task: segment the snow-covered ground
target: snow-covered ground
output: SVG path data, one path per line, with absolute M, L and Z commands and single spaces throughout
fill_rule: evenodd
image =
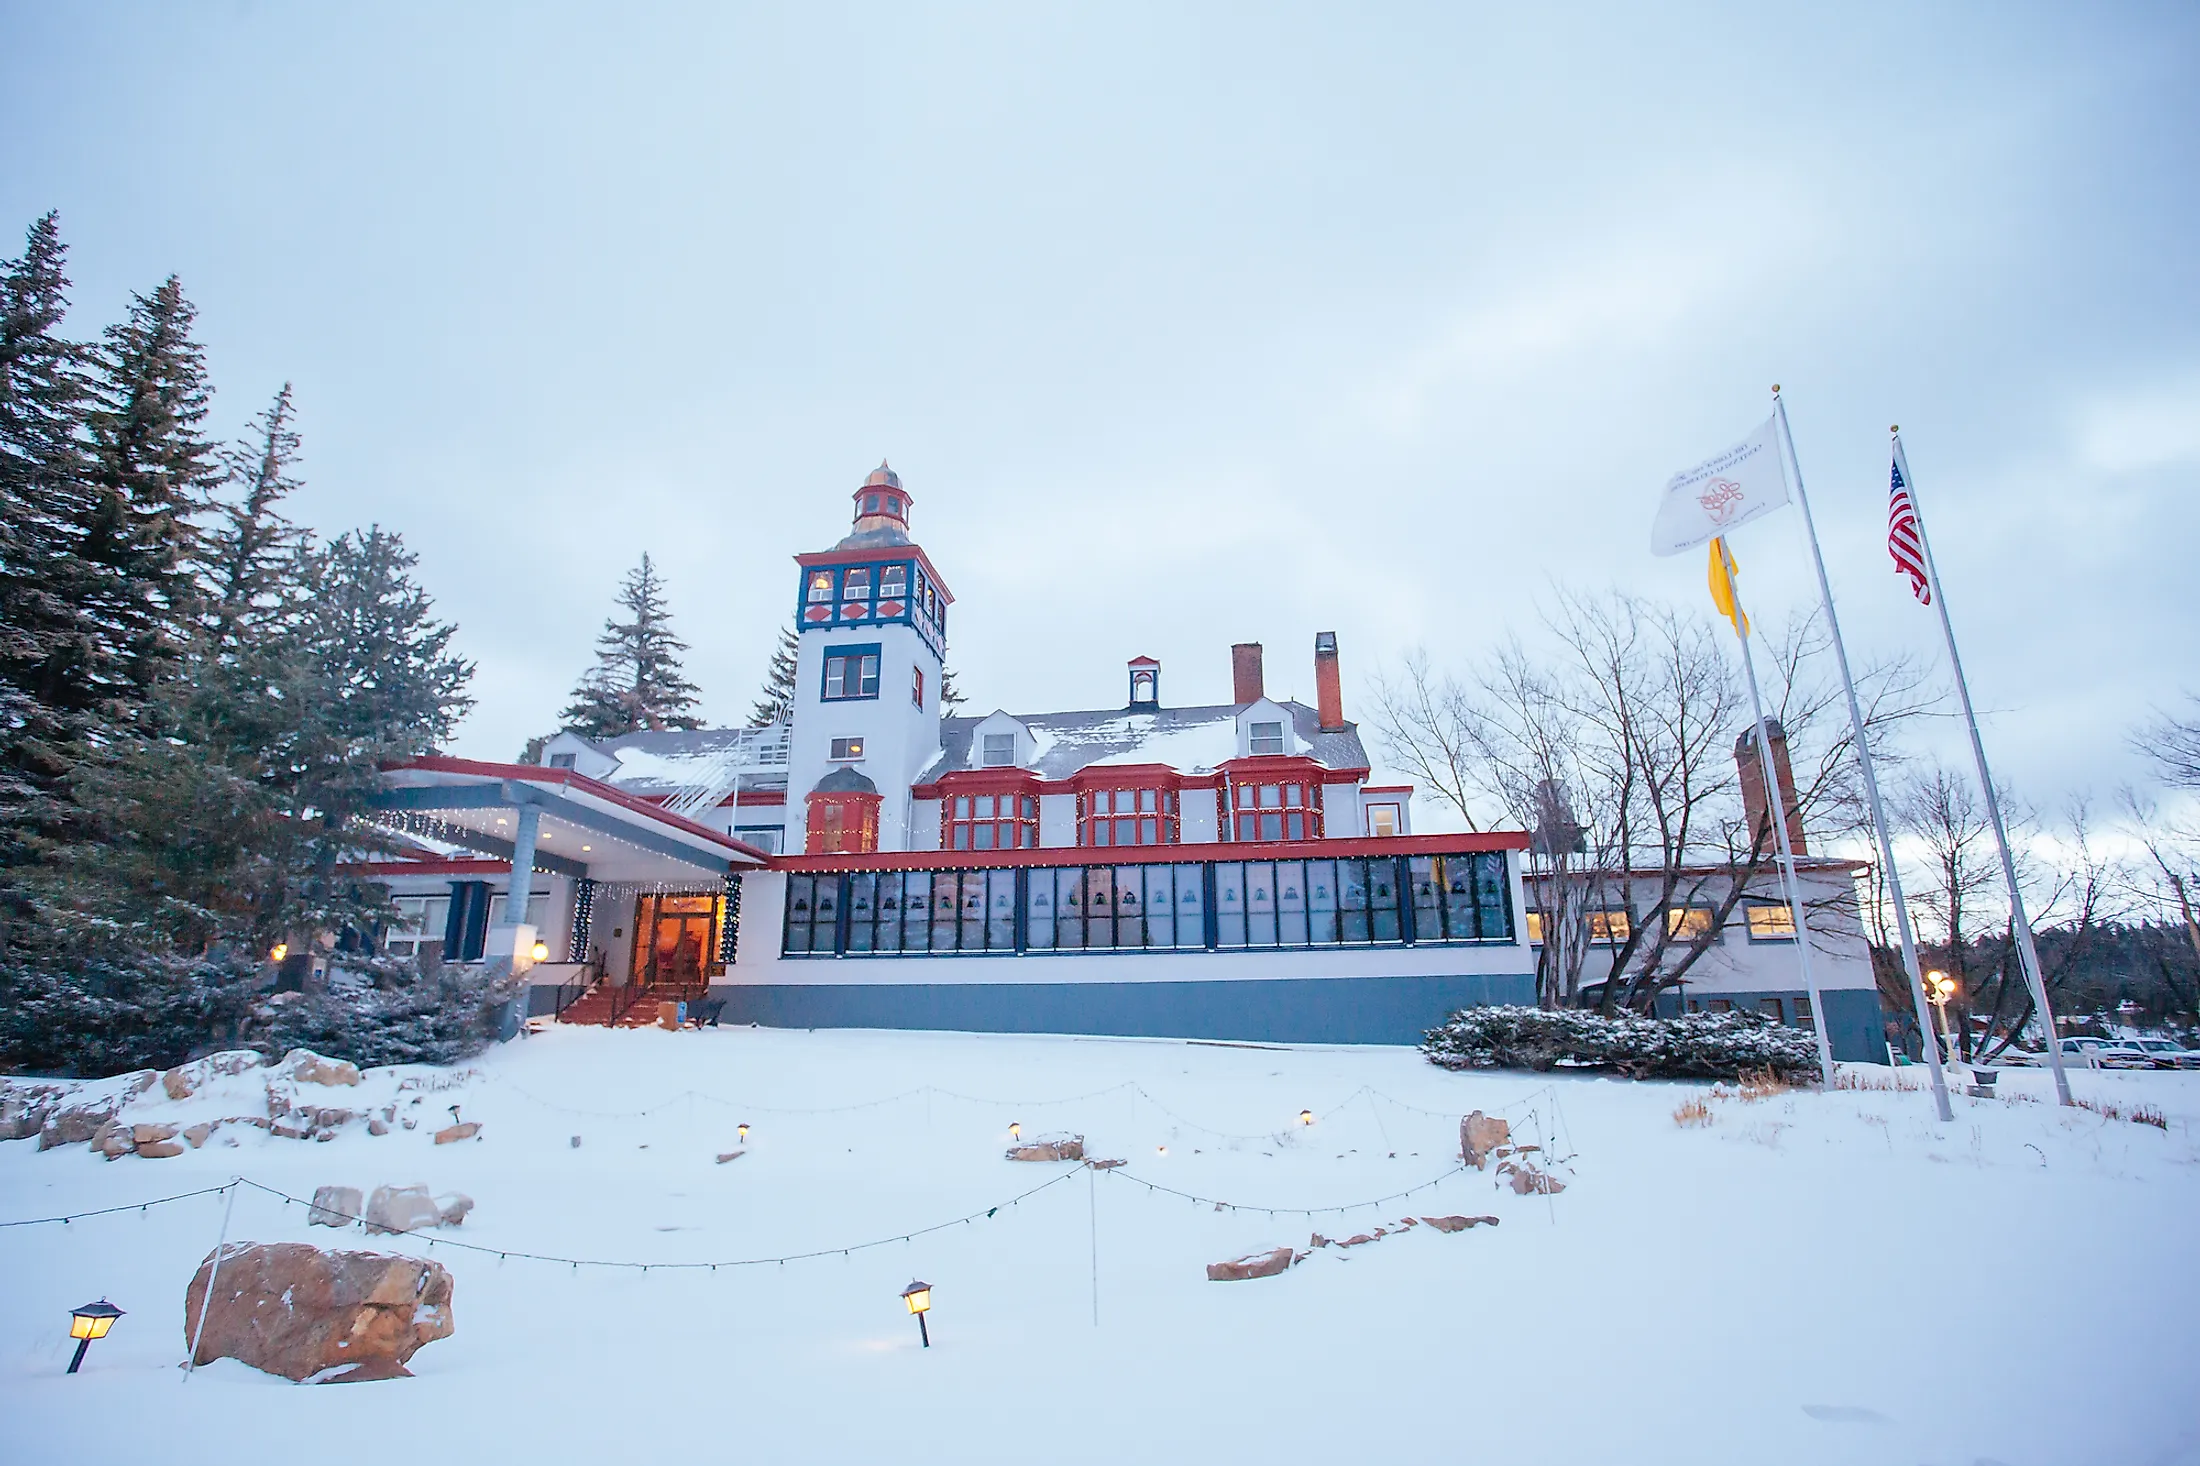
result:
M 435 1257 L 454 1273 L 456 1334 L 419 1352 L 412 1380 L 301 1388 L 226 1360 L 183 1380 L 184 1287 L 223 1223 L 219 1196 L 57 1225 L 0 1229 L 0 1459 L 194 1462 L 411 1457 L 449 1461 L 1040 1462 L 2035 1463 L 2200 1463 L 2200 1414 L 2190 1378 L 2200 1333 L 2200 1074 L 2079 1074 L 2080 1094 L 2166 1111 L 2168 1130 L 2030 1103 L 1966 1101 L 1940 1126 L 1923 1094 L 1845 1091 L 1714 1102 L 1708 1127 L 1677 1126 L 1674 1109 L 1707 1087 L 1440 1071 L 1405 1049 L 1236 1047 L 1156 1041 L 728 1029 L 701 1033 L 558 1030 L 486 1054 L 456 1087 L 423 1095 L 380 1073 L 328 1102 L 399 1098 L 419 1128 L 312 1143 L 234 1128 L 171 1160 L 0 1144 L 0 1221 L 132 1203 L 243 1177 L 302 1198 L 322 1184 L 418 1183 L 479 1203 L 461 1231 L 378 1239 L 306 1226 L 304 1208 L 240 1191 L 229 1236 L 385 1249 Z M 1266 1214 L 1380 1198 L 1452 1173 L 1460 1114 L 1480 1107 L 1568 1162 L 1564 1194 L 1519 1196 L 1477 1171 L 1337 1217 Z M 1419 1226 L 1255 1282 L 1207 1282 L 1205 1263 L 1421 1215 L 1502 1218 L 1454 1235 Z M 1084 1133 L 1091 1155 L 1127 1161 L 1114 1173 L 1004 1160 L 1009 1124 Z M 129 1312 L 76 1378 L 66 1377 L 68 1308 L 104 1295 Z M 451 1243 L 633 1264 L 721 1261 L 826 1251 L 828 1257 L 708 1270 L 574 1267 L 457 1250 Z M 915 1277 L 934 1284 L 930 1351 L 897 1296 Z M 198 1119 L 213 1097 L 171 1103 L 156 1087 L 131 1118 Z M 484 1128 L 477 1142 L 432 1145 L 451 1103 Z M 2002 1087 L 2044 1097 L 2049 1078 L 2027 1072 Z M 987 1218 L 985 1211 L 1061 1174 L 1067 1179 Z M 977 1219 L 901 1242 L 902 1234 L 974 1213 Z M 747 1154 L 720 1165 L 746 1120 Z

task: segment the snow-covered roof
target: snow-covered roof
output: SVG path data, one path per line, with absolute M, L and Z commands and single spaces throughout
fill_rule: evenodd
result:
M 593 747 L 617 761 L 617 767 L 603 775 L 604 781 L 645 796 L 670 793 L 714 781 L 719 775 L 737 768 L 742 771 L 744 787 L 759 788 L 773 780 L 750 776 L 768 770 L 779 772 L 781 783 L 788 756 L 787 729 L 783 723 L 760 729 L 714 729 L 642 732 L 592 742 Z
M 1036 750 L 1027 767 L 1048 779 L 1061 780 L 1087 767 L 1141 763 L 1163 764 L 1182 773 L 1209 773 L 1238 754 L 1236 720 L 1243 708 L 1235 704 L 1139 710 L 1111 710 L 1010 715 L 1031 732 Z M 1290 715 L 1297 738 L 1309 756 L 1331 769 L 1366 769 L 1369 761 L 1355 725 L 1323 732 L 1315 709 L 1290 701 L 1277 703 Z M 981 717 L 949 717 L 942 720 L 942 753 L 916 782 L 925 784 L 949 773 L 977 767 L 971 749 Z

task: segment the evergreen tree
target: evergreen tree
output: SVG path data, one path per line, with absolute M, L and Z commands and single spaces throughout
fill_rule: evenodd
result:
M 69 560 L 82 510 L 88 464 L 80 432 L 90 404 L 81 348 L 57 334 L 67 311 L 65 253 L 54 213 L 31 225 L 22 257 L 0 263 L 0 869 L 28 860 L 28 837 L 52 813 L 47 807 L 85 738 L 86 720 L 43 696 L 50 687 L 66 687 L 98 633 Z
M 950 714 L 967 700 L 965 695 L 959 690 L 953 671 L 943 665 L 940 690 L 940 700 L 942 712 Z
M 300 440 L 295 428 L 291 384 L 285 383 L 268 409 L 254 420 L 251 434 L 225 454 L 229 482 L 239 488 L 238 496 L 215 504 L 215 527 L 203 538 L 202 578 L 208 625 L 216 651 L 234 651 L 267 622 L 284 617 L 292 608 L 293 570 L 304 536 L 280 511 L 279 504 L 299 487 L 295 474 Z
M 591 738 L 613 737 L 633 732 L 699 728 L 700 720 L 692 713 L 698 689 L 683 677 L 679 654 L 689 649 L 671 631 L 663 584 L 646 552 L 636 570 L 629 573 L 619 593 L 619 605 L 630 619 L 608 618 L 598 644 L 597 663 L 575 689 L 572 704 L 561 714 L 566 728 Z
M 223 472 L 217 448 L 200 434 L 210 400 L 202 350 L 191 334 L 196 313 L 173 275 L 150 296 L 134 295 L 126 321 L 108 328 L 94 355 L 97 404 L 89 419 L 93 458 L 90 496 L 75 555 L 102 631 L 74 689 L 52 678 L 40 695 L 56 706 L 71 700 L 110 704 L 110 717 L 127 719 L 180 659 L 197 609 L 192 518 L 206 508 Z
M 799 649 L 798 637 L 794 624 L 790 623 L 783 628 L 768 667 L 762 695 L 752 709 L 749 726 L 758 729 L 792 717 Z

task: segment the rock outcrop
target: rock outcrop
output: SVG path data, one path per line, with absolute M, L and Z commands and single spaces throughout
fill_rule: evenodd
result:
M 407 1364 L 420 1347 L 453 1333 L 453 1279 L 438 1263 L 374 1252 L 327 1251 L 302 1243 L 236 1243 L 222 1249 L 217 1275 L 212 1254 L 202 1263 L 187 1292 L 183 1318 L 188 1349 L 212 1280 L 213 1295 L 194 1357 L 200 1365 L 225 1357 L 298 1382 L 348 1382 L 410 1376 Z
M 1006 1151 L 1006 1159 L 1025 1162 L 1082 1161 L 1085 1157 L 1083 1135 L 1045 1137 L 1011 1147 Z
M 1230 1261 L 1207 1264 L 1206 1275 L 1209 1281 L 1225 1281 L 1248 1280 L 1278 1275 L 1290 1268 L 1297 1259 L 1297 1255 L 1292 1248 L 1285 1246 L 1268 1252 L 1251 1254 Z
M 309 1225 L 320 1225 L 339 1228 L 348 1227 L 364 1216 L 362 1193 L 359 1188 L 325 1185 L 317 1188 L 307 1219 Z
M 1501 1118 L 1489 1117 L 1477 1110 L 1462 1118 L 1460 1129 L 1461 1157 L 1464 1163 L 1477 1169 L 1484 1167 L 1491 1152 L 1507 1144 L 1510 1138 L 1509 1122 Z
M 441 1212 L 425 1185 L 402 1187 L 384 1185 L 376 1188 L 368 1199 L 364 1215 L 368 1232 L 391 1234 L 410 1232 L 423 1227 L 435 1227 L 441 1223 Z

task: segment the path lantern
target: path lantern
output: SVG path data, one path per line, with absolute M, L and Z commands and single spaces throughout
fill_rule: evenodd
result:
M 1299 1115 L 1299 1122 L 1303 1125 L 1309 1126 L 1314 1123 L 1314 1116 L 1311 1111 L 1302 1109 Z
M 746 1143 L 751 1127 L 747 1122 L 742 1122 L 737 1127 L 737 1137 L 740 1143 Z
M 902 1291 L 901 1296 L 908 1311 L 917 1317 L 920 1328 L 920 1337 L 925 1348 L 929 1348 L 929 1335 L 925 1316 L 929 1309 L 930 1284 L 920 1281 L 913 1281 Z
M 78 1341 L 74 1355 L 66 1373 L 73 1374 L 78 1372 L 91 1342 L 106 1337 L 114 1322 L 125 1313 L 103 1298 L 97 1302 L 77 1307 L 72 1313 L 70 1336 Z
M 1020 1140 L 1021 1132 L 1020 1122 L 1012 1122 L 1008 1128 L 1009 1137 L 1013 1140 Z

